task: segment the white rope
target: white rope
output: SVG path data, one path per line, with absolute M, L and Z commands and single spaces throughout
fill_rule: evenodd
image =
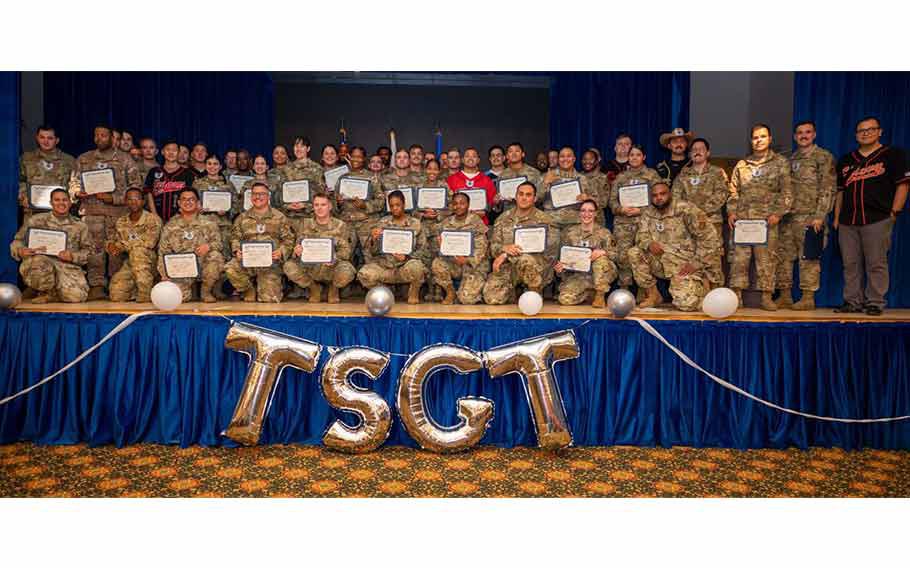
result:
M 637 322 L 642 328 L 661 342 L 672 351 L 689 366 L 701 372 L 723 387 L 728 389 L 759 403 L 779 411 L 807 418 L 831 422 L 848 423 L 878 423 L 899 421 L 910 419 L 910 415 L 885 418 L 877 418 L 857 419 L 822 416 L 798 411 L 780 406 L 762 399 L 708 372 L 692 360 L 684 353 L 668 342 L 657 330 L 644 320 L 633 317 L 628 318 Z
M 155 311 L 145 311 L 130 315 L 116 326 L 97 343 L 81 354 L 65 366 L 54 373 L 35 384 L 15 394 L 0 400 L 0 406 L 4 405 L 9 402 L 35 389 L 52 380 L 78 363 L 124 329 L 141 317 L 156 313 Z

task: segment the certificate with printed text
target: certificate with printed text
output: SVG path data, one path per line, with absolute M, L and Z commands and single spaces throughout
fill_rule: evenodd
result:
M 441 239 L 439 253 L 441 256 L 452 257 L 471 257 L 474 253 L 474 247 L 473 232 L 469 231 L 445 230 L 440 232 Z
M 247 181 L 253 180 L 255 178 L 252 176 L 247 176 L 234 174 L 230 176 L 228 181 L 232 184 L 237 192 L 240 192 Z
M 381 254 L 396 254 L 409 255 L 413 253 L 415 237 L 414 231 L 410 229 L 401 229 L 383 228 L 381 236 L 380 247 Z
M 292 181 L 284 182 L 282 186 L 282 202 L 286 204 L 293 203 L 302 203 L 310 201 L 310 195 L 309 180 L 300 180 L 298 181 Z
M 58 256 L 61 251 L 66 250 L 68 236 L 66 231 L 34 228 L 29 228 L 26 237 L 26 247 L 33 250 L 44 249 L 39 253 L 51 256 Z
M 766 220 L 737 220 L 734 225 L 734 230 L 733 239 L 734 245 L 766 245 L 768 241 L 768 225 Z
M 116 187 L 113 168 L 102 168 L 104 169 L 88 170 L 81 173 L 81 179 L 83 191 L 88 194 L 92 195 L 102 193 L 109 193 L 115 191 Z
M 204 191 L 201 196 L 202 198 L 202 209 L 204 212 L 223 213 L 231 210 L 232 200 L 233 196 L 231 192 L 227 191 Z
M 198 257 L 193 253 L 179 253 L 177 254 L 164 254 L 164 260 L 165 272 L 168 278 L 174 279 L 179 278 L 198 278 L 200 273 Z
M 648 184 L 636 184 L 618 188 L 619 192 L 618 199 L 622 207 L 634 207 L 639 208 L 648 206 L 650 202 L 649 188 Z
M 29 203 L 32 208 L 46 210 L 52 209 L 50 196 L 52 191 L 59 189 L 66 189 L 61 186 L 49 185 L 29 185 L 28 197 Z
M 342 165 L 342 166 L 334 168 L 325 172 L 324 176 L 327 188 L 334 188 L 336 183 L 342 176 L 350 172 L 348 165 Z
M 370 180 L 368 179 L 352 177 L 345 177 L 340 180 L 339 187 L 339 193 L 343 199 L 349 200 L 356 199 L 366 200 L 369 194 Z
M 443 187 L 436 188 L 422 187 L 417 189 L 417 208 L 421 210 L 429 209 L 438 210 L 447 208 L 447 189 Z
M 243 211 L 247 211 L 252 208 L 252 189 L 248 189 L 243 192 Z
M 501 179 L 497 181 L 498 192 L 501 199 L 508 200 L 514 200 L 516 196 L 518 186 L 528 181 L 526 176 L 522 176 L 514 178 L 506 179 Z
M 244 268 L 266 268 L 271 267 L 273 263 L 272 256 L 274 250 L 272 241 L 260 242 L 247 241 L 241 243 L 241 263 Z
M 335 258 L 335 240 L 332 238 L 303 238 L 299 241 L 302 249 L 300 260 L 302 264 L 324 264 L 334 262 Z
M 581 185 L 578 179 L 555 183 L 550 186 L 549 193 L 554 208 L 560 208 L 579 204 L 577 198 L 581 193 Z
M 566 270 L 587 273 L 591 272 L 591 262 L 592 249 L 587 247 L 580 247 L 567 245 L 563 245 L 560 250 L 560 255 L 559 260 L 563 265 Z
M 543 253 L 546 249 L 548 227 L 544 225 L 538 225 L 536 226 L 519 227 L 514 229 L 513 236 L 513 242 L 522 249 L 522 253 Z
M 486 211 L 487 207 L 486 192 L 484 189 L 459 189 L 457 191 L 468 195 L 470 200 L 469 210 L 474 212 L 481 211 Z
M 413 211 L 414 207 L 414 192 L 413 188 L 409 187 L 405 187 L 403 188 L 399 188 L 396 190 L 390 190 L 386 192 L 386 210 L 390 212 L 389 203 L 389 194 L 393 191 L 400 191 L 404 196 L 404 207 L 406 211 Z

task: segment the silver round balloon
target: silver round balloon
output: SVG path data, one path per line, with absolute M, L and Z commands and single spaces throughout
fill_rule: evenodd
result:
M 624 289 L 619 289 L 609 294 L 607 301 L 607 307 L 612 315 L 619 318 L 623 318 L 630 314 L 634 309 L 636 305 L 635 297 L 632 293 Z
M 14 308 L 20 304 L 22 300 L 22 294 L 18 287 L 12 284 L 6 283 L 0 283 L 0 310 L 6 310 Z
M 395 301 L 393 291 L 385 286 L 376 286 L 368 291 L 366 295 L 365 302 L 367 308 L 370 314 L 374 316 L 384 316 L 390 311 Z

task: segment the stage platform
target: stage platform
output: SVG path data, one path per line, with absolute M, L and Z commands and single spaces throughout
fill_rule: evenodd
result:
M 223 346 L 231 320 L 249 322 L 331 347 L 367 346 L 393 354 L 387 370 L 375 382 L 356 376 L 355 382 L 376 392 L 394 407 L 399 374 L 409 355 L 436 343 L 452 343 L 480 351 L 556 331 L 574 329 L 581 353 L 578 359 L 556 363 L 555 372 L 576 446 L 616 445 L 769 448 L 822 446 L 846 448 L 910 449 L 910 421 L 869 424 L 832 423 L 781 413 L 724 388 L 692 368 L 633 320 L 619 320 L 589 306 L 563 307 L 548 301 L 538 317 L 523 317 L 515 306 L 445 306 L 433 303 L 411 306 L 399 301 L 387 318 L 368 317 L 361 299 L 335 305 L 290 301 L 278 304 L 232 302 L 184 304 L 178 311 L 142 317 L 75 367 L 48 384 L 0 408 L 0 444 L 26 440 L 44 444 L 126 444 L 233 445 L 220 434 L 230 420 L 247 372 L 248 358 Z M 879 418 L 910 415 L 910 310 L 886 310 L 883 317 L 835 314 L 828 308 L 812 312 L 741 310 L 732 318 L 715 322 L 702 314 L 662 309 L 636 311 L 631 315 L 646 319 L 672 344 L 705 369 L 762 399 L 803 412 L 842 418 Z M 61 368 L 98 341 L 129 314 L 152 309 L 150 304 L 94 302 L 77 305 L 29 305 L 0 314 L 0 398 L 13 394 Z M 493 379 L 484 371 L 462 376 L 443 370 L 427 382 L 426 393 L 430 412 L 443 426 L 456 423 L 456 399 L 465 396 L 483 396 L 495 402 L 494 420 L 480 444 L 507 447 L 537 444 L 522 382 L 517 374 Z M 319 444 L 328 425 L 339 415 L 326 404 L 318 385 L 318 375 L 329 353 L 325 348 L 315 373 L 287 370 L 275 391 L 260 443 Z M 387 445 L 415 446 L 393 411 L 395 419 Z

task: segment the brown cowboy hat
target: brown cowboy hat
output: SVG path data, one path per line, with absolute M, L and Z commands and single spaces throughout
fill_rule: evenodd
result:
M 670 132 L 661 134 L 659 141 L 660 145 L 666 147 L 668 146 L 670 140 L 674 138 L 681 137 L 685 138 L 689 145 L 695 137 L 691 131 L 686 131 L 682 128 L 677 127 Z

